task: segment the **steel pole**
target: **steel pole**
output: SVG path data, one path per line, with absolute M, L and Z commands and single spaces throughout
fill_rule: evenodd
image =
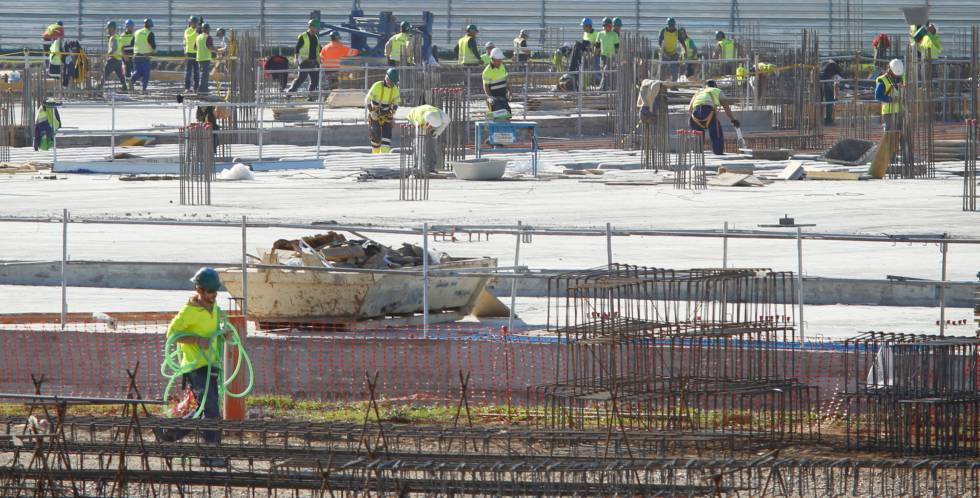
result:
M 726 221 L 723 228 L 723 269 L 727 269 L 728 265 L 728 239 L 727 235 L 729 223 Z
M 948 244 L 944 242 L 941 245 L 941 281 L 939 290 L 940 312 L 940 336 L 944 336 L 946 323 L 945 314 L 945 293 L 947 277 L 947 266 Z
M 510 306 L 508 318 L 508 332 L 513 331 L 513 323 L 515 316 L 517 282 L 516 278 L 511 281 L 511 287 Z M 515 249 L 514 270 L 515 274 L 518 270 L 522 234 L 521 233 L 522 222 L 518 220 L 518 228 L 516 236 Z
M 428 338 L 429 326 L 429 283 L 430 279 L 429 274 L 429 262 L 428 241 L 429 225 L 426 221 L 423 225 L 423 278 L 424 282 L 423 289 L 423 338 Z
M 612 242 L 612 234 L 611 223 L 607 222 L 606 225 L 606 241 L 607 263 L 610 269 L 613 263 Z
M 62 255 L 60 272 L 61 280 L 61 309 L 60 324 L 63 331 L 66 328 L 67 316 L 67 284 L 66 271 L 68 255 L 67 242 L 68 210 L 64 208 L 62 222 Z
M 799 326 L 801 346 L 805 346 L 804 315 L 804 303 L 803 280 L 803 260 L 802 237 L 802 227 L 797 227 L 797 239 L 798 261 L 797 288 L 798 309 L 799 321 Z

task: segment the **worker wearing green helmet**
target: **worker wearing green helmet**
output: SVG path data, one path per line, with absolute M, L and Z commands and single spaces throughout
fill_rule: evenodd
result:
M 478 66 L 482 64 L 481 55 L 477 43 L 476 37 L 479 31 L 475 24 L 471 24 L 466 27 L 466 34 L 458 40 L 456 49 L 458 64 L 466 66 Z
M 617 17 L 613 18 L 613 29 L 617 34 L 621 34 L 621 31 L 623 26 L 623 22 L 621 18 Z
M 384 49 L 386 59 L 389 66 L 394 67 L 402 65 L 410 65 L 414 63 L 413 57 L 410 31 L 411 25 L 405 21 L 400 22 L 400 32 L 390 37 L 386 43 Z
M 388 68 L 384 80 L 375 82 L 370 88 L 365 99 L 365 106 L 368 114 L 369 134 L 372 147 L 372 153 L 390 153 L 393 127 L 395 114 L 400 104 L 399 71 L 394 68 Z
M 309 92 L 316 92 L 319 88 L 319 55 L 322 48 L 318 38 L 320 22 L 316 19 L 310 19 L 307 24 L 308 28 L 298 36 L 295 48 L 295 60 L 299 70 L 297 77 L 287 91 L 287 93 L 296 92 L 305 82 L 309 78 Z
M 619 48 L 620 44 L 620 38 L 618 33 L 613 30 L 613 19 L 609 17 L 605 17 L 602 21 L 603 30 L 598 35 L 596 41 L 599 51 L 602 74 L 600 85 L 601 90 L 608 90 L 608 81 L 607 74 L 612 68 L 613 59 Z
M 666 20 L 666 26 L 661 30 L 658 40 L 660 51 L 660 79 L 664 80 L 677 81 L 680 67 L 680 60 L 681 48 L 676 20 L 669 16 Z

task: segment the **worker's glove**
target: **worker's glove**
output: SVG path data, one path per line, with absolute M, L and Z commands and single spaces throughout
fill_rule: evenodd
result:
M 740 128 L 740 121 L 736 119 L 733 119 L 732 122 L 732 126 L 735 128 Z

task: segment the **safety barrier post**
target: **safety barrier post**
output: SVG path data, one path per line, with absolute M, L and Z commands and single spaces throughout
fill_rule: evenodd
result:
M 60 324 L 63 331 L 66 328 L 67 316 L 67 276 L 66 271 L 68 255 L 67 242 L 68 210 L 64 208 L 62 223 L 62 255 L 60 272 L 61 282 L 61 307 Z
M 429 328 L 429 266 L 430 268 L 429 259 L 428 242 L 429 226 L 428 222 L 423 223 L 423 338 L 428 338 Z
M 246 408 L 245 397 L 231 397 L 225 393 L 223 401 L 224 411 L 223 420 L 246 420 Z M 228 375 L 234 371 L 239 354 L 238 347 L 225 342 L 223 375 Z M 228 316 L 228 320 L 238 331 L 242 347 L 245 347 L 247 332 L 247 319 L 243 313 L 246 309 L 242 308 L 241 313 Z M 241 393 L 247 388 L 248 376 L 243 367 L 238 375 L 231 381 L 228 390 L 234 393 Z
M 608 263 L 609 268 L 612 268 L 613 261 L 612 242 L 612 232 L 611 223 L 607 222 L 606 225 L 607 265 Z
M 725 220 L 723 228 L 723 269 L 727 269 L 728 265 L 728 236 L 727 236 L 729 225 Z
M 110 146 L 111 151 L 110 156 L 110 162 L 114 161 L 115 152 L 116 132 L 116 116 L 115 93 L 110 93 L 111 113 L 111 123 Z
M 322 90 L 325 75 L 323 67 L 318 68 L 319 73 L 317 94 L 318 104 L 317 134 L 316 145 L 316 155 L 317 159 L 321 159 L 322 132 L 324 109 L 324 102 Z M 339 85 L 339 75 L 338 77 L 338 87 Z
M 945 240 L 948 236 L 948 232 L 943 234 L 944 241 L 941 244 L 941 280 L 939 290 L 940 318 L 939 323 L 940 327 L 939 331 L 941 338 L 945 333 L 945 327 L 946 323 L 945 314 L 946 301 L 945 296 L 945 292 L 947 280 L 947 266 L 948 244 Z
M 509 331 L 513 330 L 513 323 L 515 316 L 517 283 L 518 279 L 514 277 L 511 282 L 511 287 L 510 306 L 508 318 L 508 323 L 507 327 Z M 518 272 L 520 253 L 521 240 L 523 235 L 522 231 L 523 227 L 521 221 L 518 221 L 515 248 L 514 273 Z

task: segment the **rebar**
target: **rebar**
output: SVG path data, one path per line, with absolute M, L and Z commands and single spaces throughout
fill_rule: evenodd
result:
M 636 150 L 640 145 L 640 117 L 633 103 L 637 102 L 640 82 L 646 78 L 653 51 L 650 39 L 633 33 L 622 33 L 619 49 L 614 58 L 616 73 L 606 75 L 613 83 L 606 86 L 614 91 L 608 95 L 610 112 L 613 125 L 613 132 L 622 147 L 628 150 Z
M 412 124 L 401 124 L 400 128 L 401 132 L 399 146 L 400 171 L 399 180 L 399 200 L 410 201 L 428 200 L 429 192 L 429 174 L 423 159 L 426 153 L 425 140 L 434 140 L 420 128 Z
M 977 183 L 978 179 L 977 174 L 977 119 L 970 119 L 966 121 L 965 132 L 966 137 L 964 156 L 963 203 L 962 207 L 964 211 L 977 211 Z
M 670 166 L 671 158 L 671 146 L 668 119 L 668 104 L 665 92 L 661 92 L 651 105 L 640 108 L 642 133 L 641 138 L 641 168 L 646 169 L 651 169 L 655 170 L 666 169 Z
M 11 159 L 10 149 L 14 145 L 16 128 L 14 102 L 13 93 L 7 90 L 0 90 L 0 163 L 8 163 Z
M 460 86 L 452 87 L 429 87 L 427 101 L 447 114 L 451 120 L 451 124 L 436 140 L 436 149 L 438 156 L 438 162 L 443 170 L 452 170 L 452 161 L 459 161 L 465 159 L 469 125 L 469 101 L 464 97 L 465 87 Z
M 887 172 L 891 178 L 915 179 L 935 177 L 933 120 L 935 115 L 936 102 L 934 96 L 934 64 L 924 57 L 920 57 L 915 46 L 908 46 L 906 50 L 905 60 L 907 65 L 904 77 L 905 83 L 900 96 L 901 109 L 900 153 Z
M 675 136 L 674 140 L 677 158 L 674 164 L 674 189 L 705 189 L 707 184 L 704 149 L 704 132 L 696 131 L 680 130 Z
M 209 123 L 195 123 L 180 129 L 179 135 L 180 167 L 180 205 L 211 205 L 211 183 L 215 176 L 215 157 L 214 134 Z
M 258 103 L 258 91 L 256 77 L 262 58 L 261 45 L 262 47 L 261 30 L 239 30 L 231 30 L 230 51 L 220 63 L 228 77 L 226 97 L 228 102 L 241 103 Z M 243 105 L 232 108 L 230 113 L 219 118 L 219 125 L 224 130 L 219 141 L 220 157 L 233 158 L 232 144 L 258 144 L 258 121 L 263 119 L 261 108 L 249 105 Z

